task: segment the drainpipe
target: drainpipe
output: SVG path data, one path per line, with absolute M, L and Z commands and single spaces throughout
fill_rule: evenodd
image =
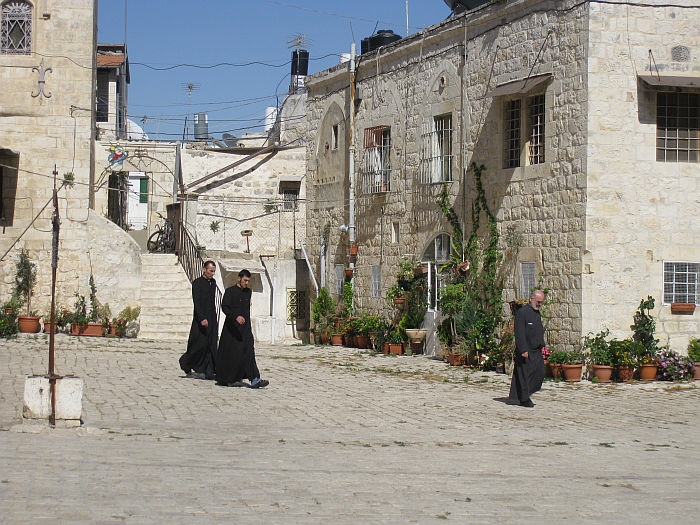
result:
M 314 274 L 305 248 L 305 242 L 302 242 L 301 245 L 302 252 L 305 260 L 314 285 L 316 291 L 316 295 L 318 296 L 319 290 L 319 288 Z
M 266 276 L 270 287 L 270 309 L 269 313 L 271 321 L 271 344 L 274 344 L 275 340 L 274 329 L 274 296 L 276 291 L 276 287 L 271 278 L 269 270 L 265 263 L 264 258 L 274 258 L 274 255 L 268 255 L 262 254 L 258 256 L 265 271 Z
M 350 102 L 349 151 L 349 203 L 348 234 L 349 244 L 354 245 L 356 241 L 355 218 L 355 167 L 354 163 L 355 157 L 354 131 L 355 119 L 355 106 L 354 99 L 355 101 L 356 75 L 356 47 L 354 41 L 351 45 L 350 72 Z M 349 266 L 350 268 L 354 267 L 354 263 L 351 259 Z
M 326 284 L 326 272 L 325 268 L 326 260 L 325 262 L 326 244 L 326 240 L 324 235 L 321 235 L 320 240 L 320 271 L 321 287 L 324 287 Z

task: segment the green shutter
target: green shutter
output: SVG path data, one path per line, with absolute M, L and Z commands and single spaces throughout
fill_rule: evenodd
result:
M 140 180 L 139 203 L 147 203 L 148 201 L 148 178 L 141 178 Z

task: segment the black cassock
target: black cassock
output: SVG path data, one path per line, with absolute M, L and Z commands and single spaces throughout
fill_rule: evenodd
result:
M 221 308 L 226 317 L 221 335 L 217 357 L 217 383 L 228 384 L 240 381 L 244 379 L 252 380 L 260 376 L 255 357 L 254 346 L 254 339 L 251 326 L 250 311 L 252 290 L 234 285 L 225 290 Z M 241 315 L 245 320 L 244 324 L 239 324 L 235 319 Z
M 187 351 L 181 356 L 179 361 L 181 369 L 187 374 L 191 370 L 203 374 L 209 379 L 215 378 L 215 357 L 217 348 L 218 322 L 215 300 L 216 296 L 216 284 L 214 279 L 209 280 L 201 276 L 192 282 L 193 318 L 187 345 Z M 207 327 L 200 325 L 203 318 L 209 322 Z
M 545 345 L 544 336 L 544 329 L 542 324 L 540 312 L 528 304 L 518 311 L 515 321 L 515 336 L 516 348 L 513 374 L 509 396 L 510 399 L 522 402 L 527 401 L 531 395 L 541 389 L 544 376 L 544 362 L 541 350 Z M 523 358 L 521 354 L 528 351 L 528 358 Z

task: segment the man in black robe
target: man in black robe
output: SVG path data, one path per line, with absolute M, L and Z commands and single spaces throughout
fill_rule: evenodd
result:
M 218 327 L 218 317 L 216 307 L 216 299 L 217 287 L 214 277 L 217 268 L 213 261 L 209 260 L 203 264 L 203 275 L 195 279 L 192 284 L 193 318 L 187 345 L 187 350 L 179 359 L 180 367 L 187 376 L 199 379 L 215 379 L 215 357 L 217 349 Z
M 251 274 L 248 270 L 244 269 L 239 272 L 236 284 L 226 289 L 222 302 L 222 310 L 226 316 L 221 336 L 217 357 L 217 384 L 223 386 L 250 386 L 250 388 L 261 388 L 267 386 L 270 382 L 260 378 L 260 373 L 257 366 L 254 349 L 254 339 L 251 326 L 250 311 L 252 291 L 249 287 Z M 243 379 L 248 379 L 250 384 L 243 383 Z
M 541 349 L 545 347 L 544 332 L 541 318 L 540 307 L 544 301 L 544 293 L 540 290 L 534 290 L 530 296 L 529 303 L 521 308 L 516 315 L 514 331 L 516 347 L 513 373 L 509 397 L 513 401 L 517 400 L 521 406 L 532 408 L 534 405 L 530 397 L 534 393 L 540 390 L 544 376 L 544 362 Z

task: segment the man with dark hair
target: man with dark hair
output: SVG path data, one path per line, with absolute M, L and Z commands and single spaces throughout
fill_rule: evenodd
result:
M 263 388 L 269 384 L 268 380 L 261 379 L 255 357 L 253 336 L 250 317 L 250 311 L 252 291 L 249 287 L 251 274 L 248 270 L 244 269 L 239 272 L 236 284 L 226 289 L 222 302 L 222 310 L 226 316 L 221 336 L 217 357 L 217 384 L 223 386 L 250 386 L 250 388 Z M 249 379 L 250 385 L 245 384 L 242 379 Z
M 544 376 L 544 363 L 542 355 L 542 349 L 545 345 L 543 324 L 541 319 L 540 308 L 544 301 L 544 293 L 540 290 L 534 290 L 530 296 L 528 304 L 522 307 L 516 315 L 514 329 L 516 348 L 514 359 L 515 364 L 511 384 L 509 399 L 518 401 L 521 406 L 531 408 L 535 406 L 530 398 L 531 395 L 541 389 Z
M 218 327 L 218 317 L 216 307 L 216 299 L 217 287 L 214 277 L 217 268 L 213 261 L 207 260 L 203 265 L 203 275 L 195 279 L 192 284 L 192 296 L 194 309 L 192 323 L 188 340 L 186 352 L 180 357 L 179 362 L 181 368 L 188 377 L 200 379 L 215 379 L 215 357 L 217 349 Z

